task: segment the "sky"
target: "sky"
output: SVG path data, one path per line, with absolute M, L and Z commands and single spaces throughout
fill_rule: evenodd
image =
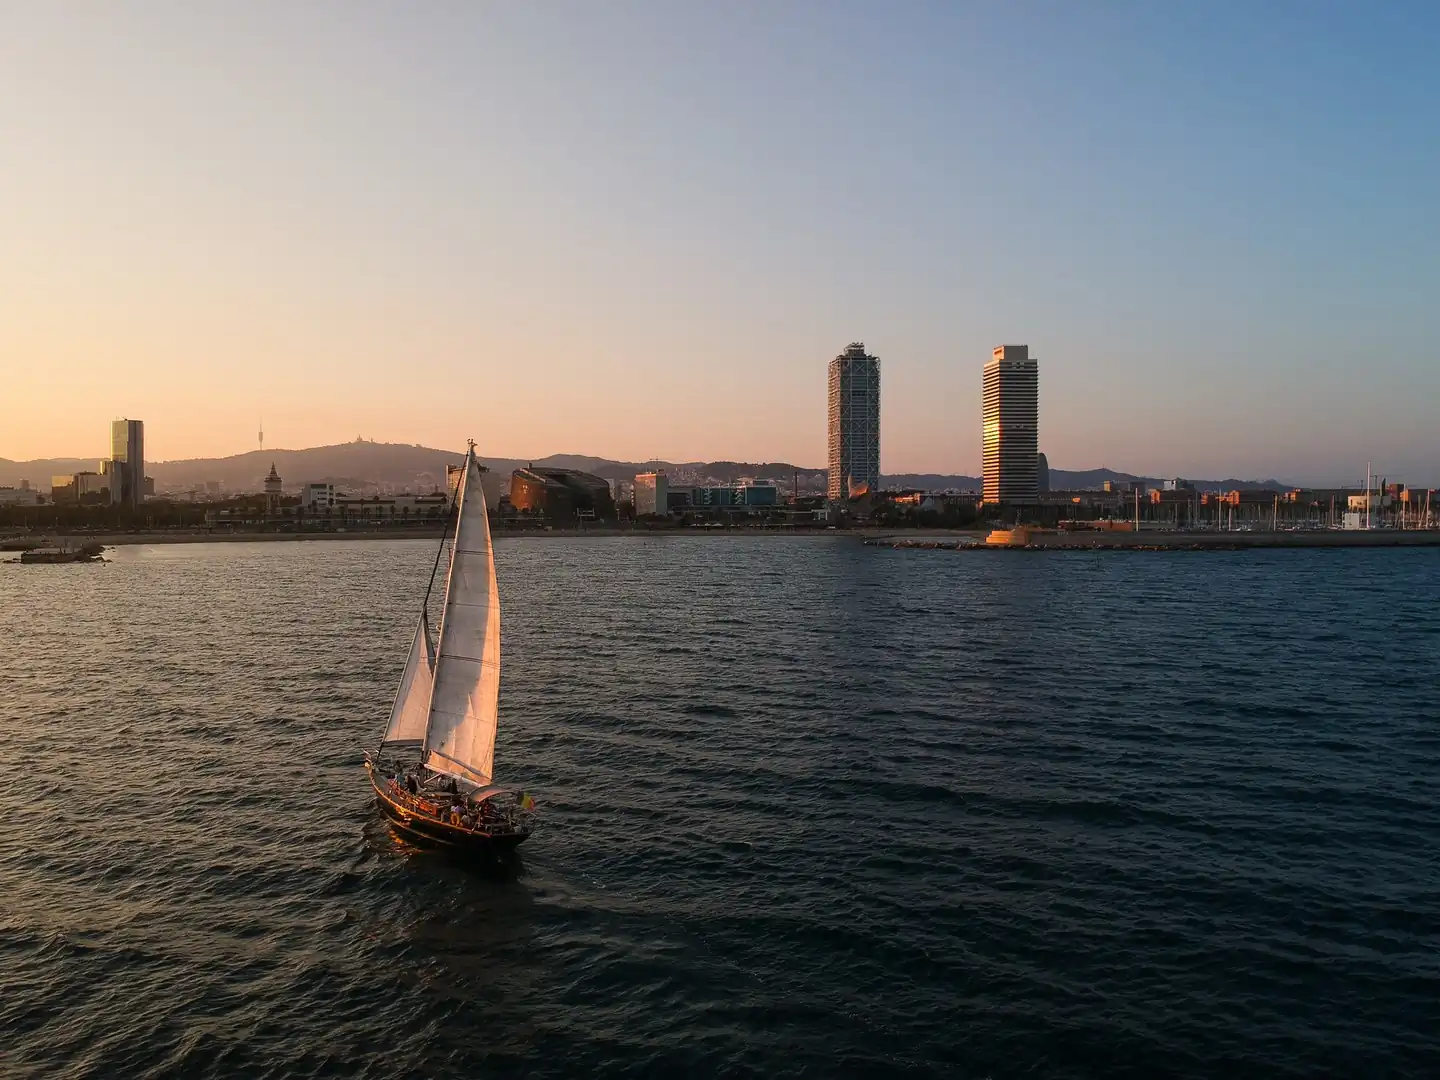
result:
M 1027 343 L 1041 364 L 1041 445 L 1053 467 L 1354 484 L 1371 461 L 1391 479 L 1440 484 L 1440 5 L 1311 0 L 961 3 L 438 2 L 0 3 L 0 457 L 100 456 L 115 416 L 145 419 L 148 458 L 162 460 L 254 450 L 262 417 L 267 445 L 297 448 L 363 437 L 523 457 L 579 452 L 615 458 L 779 460 L 824 467 L 826 362 L 856 339 L 882 359 L 882 471 L 979 472 L 981 369 L 995 343 Z

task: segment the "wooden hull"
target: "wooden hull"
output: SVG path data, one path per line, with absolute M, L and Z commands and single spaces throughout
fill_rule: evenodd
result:
M 408 805 L 387 790 L 390 786 L 378 777 L 367 762 L 367 772 L 376 796 L 377 805 L 395 827 L 408 837 L 423 844 L 443 846 L 450 849 L 480 852 L 501 853 L 512 851 L 530 835 L 528 828 L 513 832 L 493 833 L 480 826 L 467 829 L 431 815 L 414 805 Z

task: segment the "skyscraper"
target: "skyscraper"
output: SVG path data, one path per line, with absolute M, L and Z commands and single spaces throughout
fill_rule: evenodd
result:
M 984 366 L 983 377 L 983 502 L 1025 504 L 1038 502 L 1037 465 L 1038 422 L 1038 362 L 1030 357 L 1027 345 L 1002 345 L 994 348 L 991 360 Z
M 853 342 L 829 364 L 828 477 L 828 499 L 837 501 L 878 489 L 880 481 L 880 373 L 878 357 L 867 355 L 863 342 Z
M 137 508 L 144 502 L 145 476 L 143 422 L 138 420 L 119 419 L 112 422 L 112 449 L 110 465 L 106 472 L 110 475 L 111 502 Z

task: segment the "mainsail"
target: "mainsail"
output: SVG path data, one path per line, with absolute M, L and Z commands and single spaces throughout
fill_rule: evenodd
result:
M 457 520 L 448 571 L 425 731 L 424 762 L 430 769 L 484 786 L 491 782 L 497 722 L 500 669 L 500 610 L 487 508 L 472 445 L 467 454 L 457 492 Z
M 419 617 L 399 689 L 397 693 L 382 744 L 393 747 L 399 744 L 420 745 L 425 736 L 430 706 L 434 660 L 428 625 L 424 613 Z

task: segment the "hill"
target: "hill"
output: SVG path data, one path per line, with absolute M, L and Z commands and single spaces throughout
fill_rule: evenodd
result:
M 99 471 L 99 458 L 74 458 L 36 459 L 28 461 L 16 461 L 0 458 L 0 486 L 12 487 L 17 486 L 21 480 L 28 480 L 32 486 L 48 492 L 52 477 L 59 475 L 70 475 L 83 470 Z
M 148 462 L 146 471 L 155 480 L 157 491 L 185 491 L 217 480 L 226 492 L 259 491 L 272 462 L 292 492 L 305 482 L 328 482 L 347 492 L 363 493 L 385 487 L 397 490 L 433 490 L 443 487 L 446 464 L 460 461 L 464 451 L 358 440 L 346 443 L 298 450 L 280 449 L 248 452 L 227 457 Z M 557 454 L 533 460 L 481 456 L 480 461 L 492 470 L 486 477 L 487 495 L 493 499 L 507 489 L 511 471 L 529 465 L 585 470 L 605 478 L 630 479 L 638 472 L 659 468 L 676 475 L 731 482 L 742 477 L 789 478 L 797 473 L 813 487 L 823 483 L 825 469 L 782 462 L 693 461 L 685 462 L 628 462 L 576 454 Z M 0 486 L 14 486 L 22 479 L 47 490 L 52 476 L 98 468 L 98 459 L 61 458 L 20 461 L 0 460 Z M 1099 489 L 1106 480 L 1127 484 L 1140 478 L 1157 487 L 1161 480 L 1103 469 L 1081 471 L 1051 470 L 1051 488 L 1058 490 Z M 964 474 L 886 474 L 883 484 L 888 488 L 980 490 L 980 478 Z M 1193 482 L 1202 489 L 1280 487 L 1276 480 L 1232 480 Z

